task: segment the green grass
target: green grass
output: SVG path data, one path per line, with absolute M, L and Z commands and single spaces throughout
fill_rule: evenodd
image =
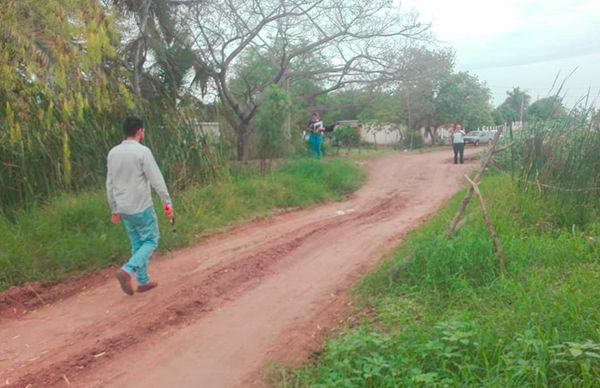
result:
M 30 282 L 54 282 L 120 263 L 127 257 L 129 249 L 126 234 L 122 226 L 115 226 L 110 223 L 110 213 L 103 191 L 93 191 L 76 195 L 66 195 L 56 198 L 46 205 L 22 211 L 11 219 L 0 217 L 0 290 Z M 180 193 L 174 193 L 174 206 L 176 211 L 177 233 L 173 232 L 163 216 L 159 215 L 161 235 L 160 250 L 194 243 L 202 236 L 241 221 L 267 214 L 275 208 L 301 207 L 324 201 L 341 199 L 343 195 L 357 189 L 364 181 L 364 174 L 356 164 L 338 159 L 321 162 L 306 160 L 294 160 L 266 175 L 251 173 L 232 176 L 220 183 L 200 188 L 192 188 Z
M 462 195 L 458 196 L 448 207 L 425 226 L 411 235 L 407 242 L 374 273 L 370 275 L 357 287 L 358 305 L 371 307 L 374 312 L 357 326 L 343 329 L 341 334 L 327 343 L 317 361 L 300 369 L 273 368 L 271 377 L 277 386 L 358 387 L 409 387 L 416 386 L 439 387 L 589 387 L 600 386 L 600 249 L 598 245 L 600 223 L 586 224 L 585 229 L 575 226 L 565 227 L 563 221 L 552 216 L 561 212 L 551 207 L 560 205 L 540 197 L 538 192 L 520 192 L 508 177 L 486 178 L 482 187 L 495 226 L 501 239 L 507 260 L 507 277 L 498 277 L 497 262 L 477 206 L 473 202 L 468 211 L 477 213 L 451 242 L 445 236 L 445 231 Z

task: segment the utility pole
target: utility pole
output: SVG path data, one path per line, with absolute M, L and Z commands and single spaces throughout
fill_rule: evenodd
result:
M 520 114 L 520 125 L 521 129 L 524 129 L 523 117 L 524 109 L 524 103 L 525 93 L 524 91 L 521 99 Z
M 410 97 L 410 93 L 409 86 L 406 90 L 407 104 L 407 109 L 408 115 L 407 126 L 409 130 L 411 127 L 411 116 Z
M 287 140 L 291 142 L 291 109 L 290 88 L 290 78 L 286 76 L 286 90 L 288 101 L 289 106 L 288 107 L 287 117 L 286 124 L 286 130 Z

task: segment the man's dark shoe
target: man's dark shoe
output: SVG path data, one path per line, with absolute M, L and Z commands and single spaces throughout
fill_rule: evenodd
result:
M 119 282 L 121 287 L 123 291 L 124 292 L 129 295 L 133 295 L 134 293 L 131 277 L 127 272 L 122 269 L 118 269 L 115 274 L 115 276 Z
M 155 281 L 150 281 L 150 282 L 144 285 L 138 285 L 137 290 L 137 292 L 145 292 L 150 290 L 158 286 L 158 283 Z

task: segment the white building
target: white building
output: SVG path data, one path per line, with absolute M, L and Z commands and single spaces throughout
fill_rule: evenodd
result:
M 404 135 L 405 131 L 405 127 L 394 123 L 386 123 L 369 122 L 361 124 L 360 128 L 361 140 L 364 142 L 377 145 L 394 145 L 400 143 Z
M 194 122 L 194 131 L 198 140 L 206 138 L 212 140 L 217 140 L 221 137 L 220 124 L 217 122 Z

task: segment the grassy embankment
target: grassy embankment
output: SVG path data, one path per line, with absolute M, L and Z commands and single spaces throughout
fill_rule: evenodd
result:
M 120 263 L 127 257 L 129 248 L 127 238 L 122 226 L 115 226 L 110 223 L 110 214 L 104 192 L 98 190 L 76 195 L 63 195 L 42 206 L 21 212 L 11 219 L 0 217 L 0 290 L 32 281 L 53 282 Z M 364 175 L 356 163 L 335 159 L 322 162 L 307 160 L 295 160 L 265 175 L 251 172 L 230 176 L 217 183 L 201 188 L 191 188 L 174 195 L 174 206 L 176 210 L 177 232 L 173 232 L 163 216 L 159 214 L 161 233 L 160 250 L 191 244 L 201 236 L 235 223 L 268 213 L 276 208 L 301 207 L 324 201 L 339 199 L 346 193 L 356 190 L 364 181 Z
M 485 179 L 481 186 L 493 224 L 499 235 L 505 252 L 507 271 L 505 278 L 500 276 L 491 241 L 475 200 L 468 209 L 469 223 L 450 241 L 445 232 L 463 194 L 459 196 L 429 223 L 414 233 L 402 247 L 374 273 L 365 278 L 357 288 L 356 297 L 360 306 L 369 306 L 373 312 L 356 327 L 346 328 L 335 338 L 329 341 L 316 361 L 300 369 L 275 368 L 269 373 L 277 385 L 285 387 L 315 386 L 324 387 L 546 387 L 600 387 L 600 229 L 598 192 L 600 188 L 600 139 L 588 112 L 575 110 L 568 117 L 532 123 L 528 129 L 515 134 L 513 149 L 494 165 L 505 171 L 514 168 L 514 175 L 497 173 Z
M 364 387 L 445 386 L 521 387 L 526 386 L 598 386 L 600 379 L 600 251 L 598 243 L 600 223 L 590 223 L 582 227 L 574 226 L 565 219 L 559 224 L 555 215 L 563 213 L 558 202 L 542 199 L 534 192 L 521 192 L 507 177 L 497 176 L 486 180 L 482 187 L 495 226 L 501 238 L 507 259 L 507 277 L 499 278 L 490 238 L 480 217 L 474 218 L 449 242 L 444 232 L 458 205 L 458 198 L 431 222 L 413 234 L 406 244 L 375 273 L 367 277 L 357 289 L 358 299 L 373 308 L 373 317 L 328 342 L 317 363 L 295 371 L 280 369 L 273 373 L 280 386 Z M 475 205 L 470 212 L 480 212 Z

